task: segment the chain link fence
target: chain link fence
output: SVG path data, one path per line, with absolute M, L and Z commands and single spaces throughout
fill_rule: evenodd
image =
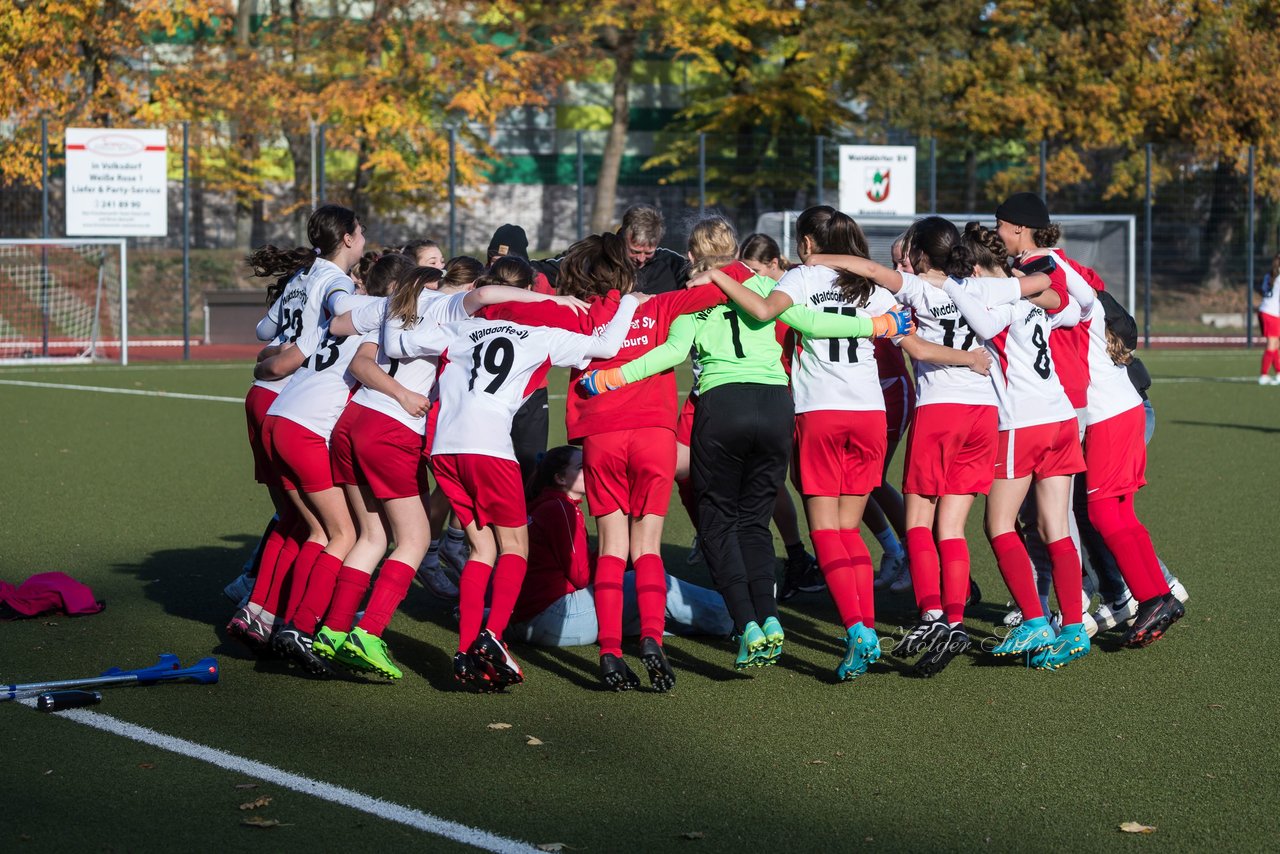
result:
M 1134 216 L 1138 319 L 1154 335 L 1228 334 L 1253 336 L 1251 283 L 1261 277 L 1280 245 L 1280 207 L 1257 190 L 1250 151 L 1232 152 L 1212 163 L 1176 146 L 1154 145 L 1135 152 L 1061 150 L 1017 141 L 956 146 L 891 134 L 873 140 L 789 134 L 712 135 L 667 130 L 629 132 L 621 163 L 616 202 L 604 221 L 614 228 L 627 205 L 650 204 L 663 211 L 668 225 L 663 244 L 683 253 L 689 228 L 705 213 L 729 217 L 743 235 L 756 230 L 768 214 L 839 201 L 839 146 L 883 142 L 916 146 L 916 212 L 979 216 L 991 224 L 995 207 L 1009 193 L 1024 189 L 1044 192 L 1054 215 L 1127 215 Z M 412 171 L 413 182 L 386 168 L 378 140 L 356 140 L 319 125 L 277 141 L 247 137 L 229 123 L 195 122 L 168 125 L 168 236 L 130 239 L 131 326 L 138 335 L 175 335 L 183 329 L 183 247 L 189 248 L 189 327 L 196 338 L 203 332 L 202 291 L 253 287 L 240 260 L 251 245 L 305 243 L 305 218 L 317 203 L 336 202 L 359 210 L 373 244 L 394 245 L 413 239 L 434 239 L 450 254 L 482 255 L 494 229 L 508 221 L 526 228 L 533 257 L 556 255 L 590 229 L 607 132 L 564 130 L 535 126 L 437 128 Z M 47 164 L 42 182 L 0 185 L 0 238 L 59 237 L 65 235 L 64 126 L 47 124 Z

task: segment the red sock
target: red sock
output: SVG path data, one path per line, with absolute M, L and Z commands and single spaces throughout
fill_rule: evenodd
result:
M 1270 370 L 1274 365 L 1279 373 L 1280 371 L 1280 359 L 1276 358 L 1280 356 L 1280 351 L 1264 350 L 1262 357 L 1260 372 L 1262 376 L 1267 376 Z
M 1082 623 L 1083 610 L 1082 605 L 1082 569 L 1079 555 L 1070 536 L 1045 544 L 1051 559 L 1053 584 L 1064 626 Z
M 283 616 L 286 621 L 292 620 L 302 602 L 306 592 L 310 575 L 315 563 L 324 549 L 323 545 L 315 541 L 307 540 L 301 547 L 297 557 L 288 575 L 288 590 L 287 603 Z
M 1000 571 L 1018 607 L 1022 612 L 1024 620 L 1039 618 L 1044 616 L 1037 590 L 1034 569 L 1024 544 L 1016 532 L 1009 532 L 993 538 L 991 544 Z
M 277 561 L 287 538 L 282 530 L 283 524 L 278 524 L 267 537 L 260 552 L 258 563 L 258 570 L 250 597 L 250 603 L 262 608 L 270 591 L 275 574 Z
M 919 526 L 906 530 L 906 549 L 910 566 L 911 578 L 917 606 L 921 612 L 942 610 L 939 554 L 936 547 L 932 531 L 927 527 Z
M 527 569 L 527 557 L 513 553 L 500 555 L 495 566 L 491 607 L 486 626 L 497 638 L 501 639 L 511 617 L 519 595 Z
M 1114 556 L 1118 567 L 1133 595 L 1139 602 L 1169 593 L 1169 587 L 1163 576 L 1149 533 L 1137 518 L 1133 508 L 1133 494 L 1090 501 L 1088 507 L 1089 518 Z
M 623 609 L 623 577 L 626 565 L 625 560 L 619 557 L 606 555 L 598 557 L 594 586 L 594 594 L 598 625 L 598 642 L 601 655 L 610 654 L 621 656 L 622 613 Z
M 813 530 L 811 537 L 818 561 L 831 595 L 846 629 L 863 620 L 862 611 L 851 559 L 846 551 L 839 530 Z
M 309 576 L 304 597 L 293 618 L 294 625 L 306 634 L 313 634 L 327 610 L 332 600 L 338 575 L 342 565 L 341 559 L 332 554 L 325 552 L 318 556 Z
M 466 652 L 475 641 L 483 624 L 485 599 L 493 567 L 476 560 L 469 560 L 465 565 L 461 574 L 459 584 L 459 608 L 460 616 L 459 639 L 459 651 Z
M 634 561 L 637 596 L 640 619 L 640 636 L 652 638 L 661 645 L 665 626 L 667 584 L 665 569 L 660 555 L 649 553 L 640 556 Z
M 406 596 L 415 572 L 414 568 L 402 562 L 388 559 L 381 566 L 364 614 L 358 626 L 363 630 L 380 637 L 385 631 L 395 611 Z
M 350 632 L 354 623 L 356 613 L 370 585 L 371 577 L 369 573 L 343 565 L 340 570 L 336 580 L 336 585 L 331 605 L 325 619 L 325 627 L 337 632 Z
M 282 544 L 276 563 L 269 575 L 269 586 L 262 599 L 257 598 L 257 586 L 251 601 L 259 605 L 263 611 L 278 616 L 285 604 L 281 601 L 291 569 L 296 561 L 305 538 L 305 533 L 300 536 L 288 535 Z
M 970 557 L 966 541 L 962 538 L 954 538 L 938 542 L 941 564 L 942 586 L 942 607 L 945 619 L 950 623 L 958 623 L 963 621 L 964 607 L 969 594 L 970 582 Z
M 678 494 L 696 533 L 698 529 L 698 510 L 695 494 L 690 477 L 676 480 Z
M 839 533 L 845 551 L 849 556 L 856 586 L 863 624 L 868 628 L 874 629 L 875 623 L 874 585 L 875 575 L 869 552 L 860 535 L 860 529 L 842 529 Z

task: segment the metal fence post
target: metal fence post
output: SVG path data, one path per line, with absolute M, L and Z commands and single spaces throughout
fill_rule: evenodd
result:
M 310 184 L 311 210 L 314 211 L 317 207 L 317 124 L 312 120 L 309 124 L 310 148 Z
M 41 118 L 42 169 L 42 239 L 49 239 L 49 175 L 48 124 L 47 119 Z M 49 276 L 47 258 L 48 246 L 41 246 L 41 302 L 42 324 L 42 356 L 49 356 L 49 333 L 50 317 Z
M 1256 176 L 1255 165 L 1255 146 L 1251 145 L 1248 150 L 1248 198 L 1245 303 L 1244 320 L 1246 331 L 1246 349 L 1251 348 L 1253 324 L 1253 296 L 1255 237 Z
M 323 203 L 326 197 L 326 125 L 322 122 L 318 127 L 318 150 L 317 159 L 318 163 L 317 198 L 317 205 Z
M 937 214 L 937 164 L 936 137 L 931 136 L 929 143 L 929 167 L 930 171 L 929 186 L 929 209 L 931 214 Z
M 1148 142 L 1145 147 L 1145 185 L 1144 218 L 1145 224 L 1144 247 L 1144 349 L 1150 349 L 1150 333 L 1152 278 L 1153 218 L 1152 183 L 1152 145 Z
M 700 218 L 705 215 L 706 199 L 706 164 L 705 133 L 699 133 L 698 138 L 699 160 L 699 175 L 698 179 L 699 189 L 699 214 Z
M 577 194 L 576 233 L 578 241 L 585 237 L 585 176 L 583 138 L 583 131 L 579 130 L 576 134 L 577 155 L 576 160 L 576 190 Z
M 182 282 L 183 304 L 183 361 L 190 361 L 190 209 L 191 205 L 189 173 L 189 121 L 183 121 L 183 195 Z
M 1047 140 L 1041 140 L 1039 150 L 1039 194 L 1043 200 L 1047 197 Z
M 449 163 L 448 186 L 449 222 L 449 243 L 450 257 L 456 257 L 458 253 L 457 246 L 456 188 L 456 150 L 457 132 L 455 127 L 449 127 L 448 132 L 448 143 Z
M 824 157 L 825 137 L 822 135 L 818 135 L 815 140 L 815 178 L 816 192 L 815 196 L 817 205 L 825 205 L 824 178 Z

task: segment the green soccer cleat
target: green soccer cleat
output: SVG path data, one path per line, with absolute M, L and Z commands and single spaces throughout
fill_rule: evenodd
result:
M 384 641 L 379 637 L 357 627 L 348 636 L 339 651 L 342 656 L 339 660 L 345 664 L 345 659 L 350 658 L 363 663 L 363 670 L 376 672 L 393 680 L 402 678 L 402 672 L 391 660 Z
M 1056 670 L 1075 660 L 1088 654 L 1091 648 L 1091 643 L 1083 623 L 1064 626 L 1060 636 L 1052 643 L 1040 649 L 1032 656 L 1032 665 L 1039 669 Z
M 339 651 L 348 637 L 348 633 L 333 630 L 323 626 L 314 633 L 312 649 L 317 656 L 329 660 L 336 660 Z
M 1023 655 L 1040 649 L 1053 643 L 1056 639 L 1048 620 L 1043 616 L 1022 622 L 998 645 L 991 651 L 998 656 Z
M 841 663 L 836 667 L 836 677 L 842 681 L 849 681 L 857 678 L 865 673 L 870 663 L 878 659 L 880 654 L 878 638 L 874 631 L 868 628 L 863 623 L 859 622 L 847 628 L 845 637 L 846 651 Z
M 769 666 L 775 664 L 781 656 L 785 637 L 782 626 L 776 617 L 770 616 L 763 623 L 762 630 L 768 645 L 763 655 L 758 662 L 757 666 Z
M 758 659 L 765 654 L 768 647 L 768 642 L 763 631 L 755 621 L 749 621 L 739 639 L 739 649 L 735 661 L 735 669 L 742 670 L 756 665 Z

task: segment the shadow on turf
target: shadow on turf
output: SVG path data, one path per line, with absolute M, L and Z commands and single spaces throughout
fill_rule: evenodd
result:
M 1195 420 L 1175 419 L 1170 423 L 1181 425 L 1192 426 L 1200 426 L 1222 428 L 1228 428 L 1256 432 L 1266 434 L 1275 434 L 1280 433 L 1280 427 L 1272 427 L 1255 425 L 1232 423 L 1199 421 Z
M 203 546 L 195 548 L 162 550 L 154 553 L 135 564 L 116 564 L 112 571 L 135 576 L 147 598 L 161 605 L 168 614 L 218 627 L 224 625 L 234 612 L 234 606 L 223 594 L 223 587 L 241 573 L 243 564 L 258 541 L 258 537 L 235 535 L 222 538 L 229 546 Z

